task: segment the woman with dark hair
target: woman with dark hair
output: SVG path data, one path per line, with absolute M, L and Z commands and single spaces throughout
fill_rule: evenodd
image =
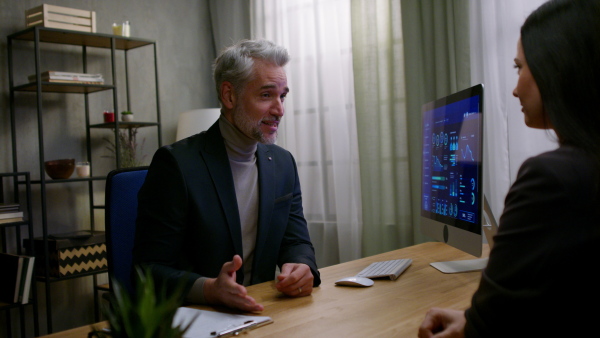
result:
M 521 102 L 526 125 L 535 128 L 554 130 L 558 138 L 559 148 L 531 158 L 523 163 L 505 201 L 505 207 L 487 266 L 482 275 L 479 287 L 473 296 L 471 307 L 465 311 L 435 308 L 428 312 L 419 330 L 419 337 L 573 337 L 594 335 L 600 297 L 599 283 L 592 276 L 600 258 L 600 251 L 595 247 L 600 241 L 600 107 L 597 103 L 600 96 L 600 0 L 553 0 L 545 3 L 529 16 L 522 27 L 515 62 L 519 77 L 513 93 Z
M 586 150 L 594 157 L 600 158 L 600 120 L 599 107 L 595 104 L 600 96 L 600 10 L 596 1 L 552 1 L 541 6 L 528 17 L 521 29 L 521 44 L 531 72 L 538 85 L 548 119 L 547 127 L 556 130 L 560 144 L 569 144 Z

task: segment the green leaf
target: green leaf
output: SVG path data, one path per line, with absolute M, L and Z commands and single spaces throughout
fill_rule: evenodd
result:
M 188 330 L 193 321 L 184 327 L 172 327 L 175 314 L 177 310 L 181 305 L 185 288 L 184 279 L 169 296 L 164 285 L 160 290 L 156 290 L 154 281 L 149 270 L 144 273 L 141 269 L 137 269 L 136 274 L 135 292 L 132 296 L 118 281 L 113 280 L 113 290 L 110 296 L 109 306 L 103 306 L 103 312 L 109 322 L 111 331 L 108 336 L 116 338 L 126 337 L 131 338 L 179 338 Z M 91 333 L 100 338 L 107 337 L 106 333 L 95 330 Z

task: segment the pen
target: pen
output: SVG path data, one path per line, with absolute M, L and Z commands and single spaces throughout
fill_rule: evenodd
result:
M 211 336 L 220 337 L 226 337 L 231 335 L 236 336 L 238 335 L 245 330 L 247 330 L 253 327 L 259 323 L 253 320 L 249 320 L 238 326 L 218 332 L 216 331 L 211 332 Z

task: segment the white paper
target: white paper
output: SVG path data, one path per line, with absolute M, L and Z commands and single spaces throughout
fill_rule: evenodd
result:
M 259 323 L 258 326 L 272 322 L 271 317 L 261 316 L 251 316 L 230 314 L 196 309 L 184 307 L 180 307 L 177 311 L 173 321 L 173 327 L 180 325 L 183 327 L 187 326 L 192 320 L 193 323 L 183 337 L 199 337 L 214 338 L 219 332 L 241 326 L 247 321 L 252 320 Z

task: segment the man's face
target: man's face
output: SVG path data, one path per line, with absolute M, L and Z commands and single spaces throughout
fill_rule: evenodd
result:
M 283 68 L 267 62 L 256 60 L 254 66 L 254 77 L 242 90 L 232 112 L 233 124 L 243 133 L 247 136 L 261 143 L 268 144 L 274 144 L 276 140 L 278 127 L 280 121 L 284 114 L 284 100 L 289 90 L 287 83 L 287 78 Z

